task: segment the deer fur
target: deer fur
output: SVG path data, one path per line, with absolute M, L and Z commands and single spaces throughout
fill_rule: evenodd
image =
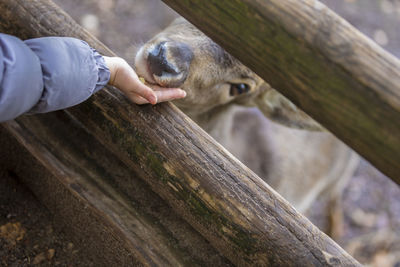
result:
M 359 157 L 350 149 L 275 90 L 253 72 L 234 58 L 184 19 L 180 18 L 176 20 L 167 28 L 141 47 L 136 56 L 135 65 L 137 72 L 149 82 L 167 87 L 178 86 L 187 92 L 187 98 L 174 101 L 176 105 L 240 160 L 262 178 L 301 212 L 306 212 L 317 197 L 322 193 L 328 194 L 331 199 L 337 199 L 358 165 Z

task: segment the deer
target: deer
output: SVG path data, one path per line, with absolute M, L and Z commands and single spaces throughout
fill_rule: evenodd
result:
M 178 18 L 169 26 L 138 49 L 135 58 L 135 71 L 150 84 L 155 84 L 165 87 L 179 87 L 187 92 L 186 98 L 173 101 L 175 105 L 212 136 L 217 141 L 292 204 L 299 212 L 306 214 L 317 197 L 323 194 L 328 197 L 331 211 L 329 212 L 330 222 L 329 234 L 334 238 L 340 237 L 341 221 L 340 200 L 343 189 L 359 165 L 360 157 L 256 74 L 228 53 L 199 30 L 183 18 Z

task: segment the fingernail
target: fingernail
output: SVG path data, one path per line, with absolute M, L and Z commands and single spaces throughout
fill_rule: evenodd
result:
M 153 95 L 151 98 L 153 106 L 155 104 L 157 104 L 157 100 L 158 102 L 157 97 L 156 95 Z
M 182 97 L 186 97 L 187 93 L 185 91 L 181 90 L 182 92 Z

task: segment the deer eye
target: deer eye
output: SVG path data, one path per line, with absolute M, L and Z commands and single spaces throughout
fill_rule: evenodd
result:
M 250 91 L 250 88 L 248 84 L 243 83 L 239 83 L 237 84 L 231 84 L 230 91 L 230 96 L 235 96 L 240 95 L 246 93 Z

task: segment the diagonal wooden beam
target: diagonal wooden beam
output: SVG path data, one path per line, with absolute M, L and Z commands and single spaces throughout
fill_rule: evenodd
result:
M 267 81 L 296 104 L 393 180 L 400 185 L 400 61 L 380 47 L 320 2 L 315 0 L 239 0 L 235 1 L 225 0 L 202 1 L 198 0 L 162 0 L 165 2 Z
M 0 127 L 0 144 L 4 152 L 0 154 L 0 168 L 13 171 L 35 194 L 55 216 L 57 224 L 68 230 L 70 235 L 78 246 L 84 241 L 85 246 L 81 247 L 96 264 L 107 266 L 136 266 L 140 265 L 155 266 L 230 266 L 229 261 L 221 255 L 205 239 L 180 217 L 156 194 L 139 178 L 137 172 L 120 161 L 94 138 L 72 117 L 63 111 L 28 117 L 17 122 L 9 122 Z
M 51 157 L 74 170 L 76 174 L 64 171 L 61 166 L 53 169 L 54 176 L 68 184 L 68 179 L 78 179 L 91 173 L 91 167 L 85 167 L 79 155 L 88 155 L 99 167 L 95 173 L 95 183 L 105 183 L 105 188 L 117 184 L 123 189 L 125 183 L 129 184 L 129 179 L 121 183 L 118 179 L 118 175 L 106 175 L 107 171 L 118 172 L 118 168 L 110 170 L 111 166 L 97 151 L 107 151 L 131 172 L 132 177 L 136 176 L 140 178 L 170 206 L 172 210 L 187 222 L 213 246 L 233 263 L 239 265 L 360 265 L 334 242 L 293 209 L 288 203 L 258 177 L 233 157 L 187 117 L 171 104 L 167 103 L 155 106 L 137 106 L 130 103 L 115 90 L 108 89 L 101 91 L 84 103 L 66 111 L 31 117 L 23 117 L 13 122 L 5 124 L 6 128 L 46 167 L 50 163 L 45 154 L 35 149 L 29 149 L 29 145 L 44 144 Z M 51 35 L 64 35 L 82 38 L 98 49 L 112 54 L 108 49 L 81 28 L 49 0 L 5 0 L 0 2 L 0 30 L 24 38 Z M 77 128 L 85 131 L 89 135 L 88 139 L 74 138 L 72 146 L 69 136 Z M 28 141 L 31 134 L 37 139 L 33 143 Z M 143 246 L 151 249 L 151 243 L 144 241 Z M 95 146 L 84 145 L 92 139 Z M 66 191 L 76 193 L 71 185 Z

